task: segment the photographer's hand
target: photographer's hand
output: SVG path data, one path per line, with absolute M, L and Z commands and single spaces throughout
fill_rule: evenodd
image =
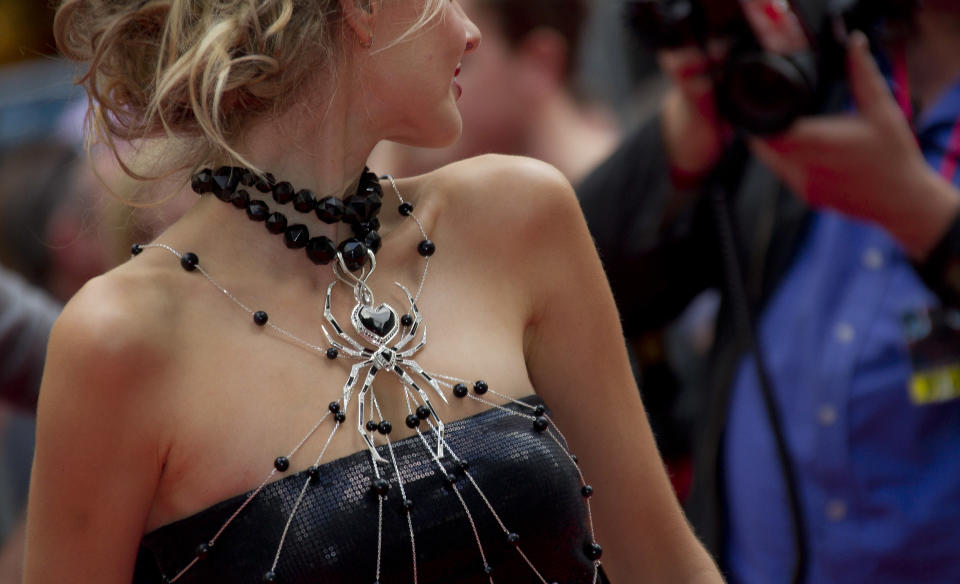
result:
M 907 122 L 891 95 L 885 81 L 870 54 L 866 37 L 860 33 L 853 33 L 848 51 L 848 78 L 859 110 L 850 114 L 800 119 L 785 134 L 769 139 L 753 138 L 750 143 L 752 151 L 813 206 L 831 208 L 845 214 L 879 223 L 897 239 L 914 259 L 922 260 L 939 240 L 960 209 L 960 192 L 927 165 Z
M 694 182 L 707 174 L 718 161 L 722 152 L 723 140 L 726 130 L 717 114 L 712 80 L 709 75 L 709 59 L 698 47 L 691 47 L 660 51 L 658 58 L 661 69 L 671 81 L 671 86 L 663 98 L 661 119 L 664 141 L 675 177 Z

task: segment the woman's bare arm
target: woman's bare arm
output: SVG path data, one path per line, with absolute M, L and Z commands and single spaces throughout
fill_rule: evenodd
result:
M 533 305 L 533 314 L 526 333 L 525 347 L 528 369 L 534 386 L 552 409 L 557 423 L 567 437 L 596 493 L 591 500 L 597 527 L 598 542 L 604 547 L 603 565 L 613 582 L 721 583 L 720 574 L 686 522 L 668 480 L 654 442 L 630 367 L 615 305 L 601 265 L 570 185 L 555 169 L 529 161 L 516 170 L 520 176 L 500 175 L 500 180 L 511 180 L 513 212 L 525 215 L 529 226 L 516 234 L 523 240 L 515 243 L 530 258 L 514 276 L 526 281 Z
M 60 584 L 66 582 L 96 582 L 100 584 L 130 584 L 137 552 L 162 466 L 162 458 L 157 439 L 158 418 L 162 416 L 149 394 L 150 379 L 156 375 L 155 327 L 151 327 L 150 307 L 99 278 L 87 285 L 69 305 L 54 326 L 39 400 L 37 442 L 28 509 L 25 584 Z

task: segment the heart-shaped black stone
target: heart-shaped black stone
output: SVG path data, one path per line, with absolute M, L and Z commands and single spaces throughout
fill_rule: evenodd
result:
M 360 322 L 365 328 L 379 337 L 384 337 L 395 328 L 396 322 L 396 314 L 394 310 L 386 305 L 381 305 L 373 309 L 365 307 L 361 307 L 358 313 L 358 318 Z

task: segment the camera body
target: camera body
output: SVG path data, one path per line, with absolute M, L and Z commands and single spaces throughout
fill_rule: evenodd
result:
M 857 28 L 872 36 L 879 24 L 889 19 L 908 20 L 918 0 L 629 0 L 628 21 L 642 44 L 654 50 L 696 45 L 706 50 L 715 45 L 723 46 L 724 57 L 710 70 L 716 89 L 718 111 L 723 118 L 750 134 L 768 135 L 785 131 L 799 116 L 820 112 L 834 86 L 844 81 L 846 32 Z

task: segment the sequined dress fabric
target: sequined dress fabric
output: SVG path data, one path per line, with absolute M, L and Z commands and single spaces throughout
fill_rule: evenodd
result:
M 530 413 L 525 407 L 513 403 L 504 410 L 494 409 L 447 424 L 447 442 L 460 458 L 469 461 L 469 471 L 509 530 L 520 535 L 519 547 L 549 583 L 570 584 L 593 583 L 595 568 L 582 549 L 592 541 L 578 474 L 570 458 L 548 432 L 535 432 L 530 419 L 509 412 Z M 408 498 L 414 502 L 411 516 L 416 548 L 418 584 L 490 584 L 540 582 L 508 539 L 473 484 L 449 459 L 444 461 L 448 472 L 458 478 L 452 488 L 444 479 L 422 441 L 416 436 L 392 442 Z M 376 582 L 378 497 L 371 492 L 372 472 L 369 453 L 364 451 L 321 465 L 319 478 L 311 485 L 294 518 L 275 571 L 276 581 L 286 584 L 370 584 Z M 196 563 L 177 583 L 230 584 L 259 583 L 272 566 L 287 518 L 307 478 L 304 472 L 268 484 L 227 528 L 207 558 Z M 193 560 L 198 545 L 210 539 L 247 498 L 241 495 L 147 534 L 142 540 L 133 584 L 160 584 L 167 581 Z M 393 468 L 380 466 L 391 487 L 383 506 L 382 566 L 379 584 L 414 583 L 410 531 Z M 471 513 L 492 573 L 487 576 L 472 527 L 462 504 L 451 488 L 458 489 Z M 540 398 L 531 395 L 521 401 L 533 405 L 541 404 Z M 389 459 L 386 445 L 379 452 Z

